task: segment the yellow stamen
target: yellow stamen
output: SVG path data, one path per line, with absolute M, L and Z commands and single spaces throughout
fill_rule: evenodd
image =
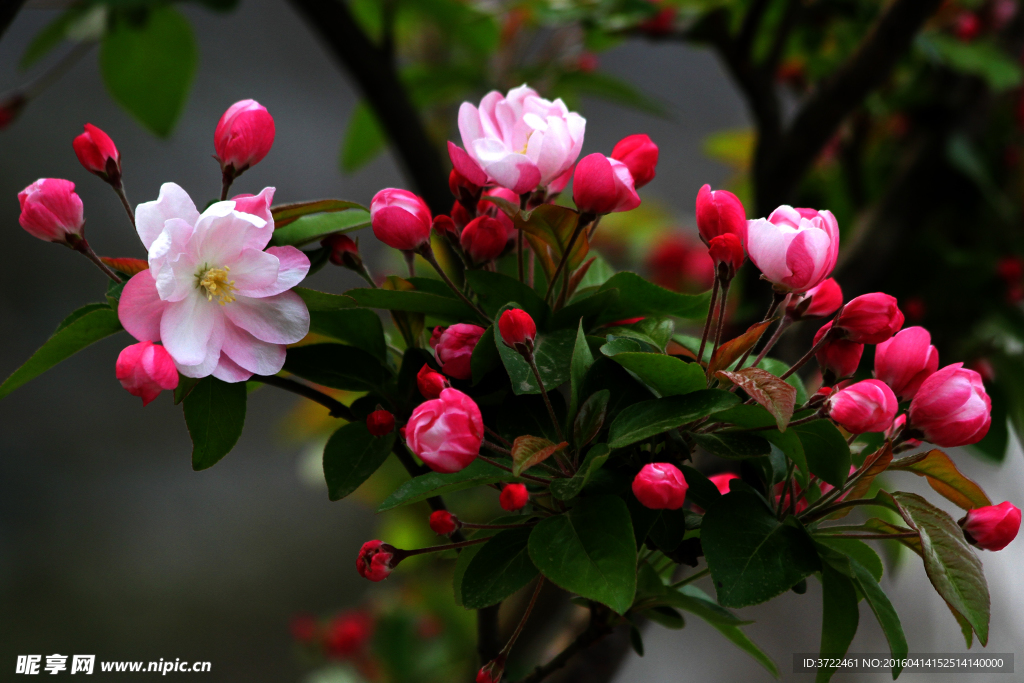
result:
M 230 268 L 226 266 L 222 268 L 208 268 L 204 266 L 197 275 L 197 287 L 205 290 L 208 301 L 212 301 L 216 297 L 221 306 L 236 300 L 232 293 L 236 281 L 227 279 Z

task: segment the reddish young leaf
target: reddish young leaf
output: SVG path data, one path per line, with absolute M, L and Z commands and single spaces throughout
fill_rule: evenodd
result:
M 100 257 L 104 264 L 117 271 L 125 274 L 131 276 L 143 271 L 149 269 L 148 261 L 140 259 L 127 257 Z
M 567 447 L 567 442 L 556 444 L 542 437 L 525 435 L 516 438 L 511 450 L 513 462 L 513 475 L 518 476 L 522 472 L 537 464 L 541 463 L 555 453 Z
M 784 432 L 794 412 L 796 396 L 796 388 L 788 383 L 767 371 L 759 368 L 751 367 L 736 371 L 719 370 L 715 376 L 719 378 L 725 378 L 737 385 L 759 404 L 768 410 L 775 418 L 779 431 Z
M 979 485 L 961 473 L 949 457 L 942 450 L 934 449 L 930 451 L 902 458 L 893 462 L 889 469 L 909 471 L 926 478 L 930 486 L 941 495 L 958 506 L 965 510 L 993 505 Z
M 722 344 L 715 352 L 708 366 L 708 376 L 713 378 L 719 370 L 727 368 L 748 350 L 754 346 L 767 328 L 771 325 L 773 321 L 764 321 L 751 326 L 739 336 Z
M 868 492 L 875 478 L 890 467 L 893 459 L 891 443 L 887 443 L 873 454 L 867 457 L 863 467 L 864 473 L 857 481 L 851 490 L 844 496 L 843 500 L 852 500 L 863 498 Z M 832 514 L 827 519 L 838 519 L 850 514 L 851 508 L 846 508 Z

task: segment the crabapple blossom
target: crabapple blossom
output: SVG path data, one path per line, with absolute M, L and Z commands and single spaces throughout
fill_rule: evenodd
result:
M 798 209 L 783 204 L 767 217 L 748 221 L 745 245 L 750 259 L 777 290 L 803 293 L 815 287 L 831 274 L 838 258 L 839 240 L 839 229 L 835 217 L 828 210 Z
M 407 423 L 405 436 L 410 449 L 434 471 L 444 473 L 459 472 L 475 460 L 483 441 L 483 422 L 480 410 L 472 398 L 454 388 L 444 388 L 438 398 L 426 401 L 415 408 Z

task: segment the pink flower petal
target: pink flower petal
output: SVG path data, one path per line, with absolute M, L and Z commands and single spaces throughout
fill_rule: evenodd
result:
M 155 282 L 149 270 L 145 270 L 132 277 L 123 289 L 118 308 L 118 318 L 127 332 L 140 341 L 157 341 L 161 339 L 160 332 L 161 320 L 167 305 L 159 296 Z
M 139 204 L 136 210 L 136 229 L 144 245 L 148 250 L 153 242 L 164 229 L 164 223 L 171 218 L 180 218 L 190 225 L 194 225 L 199 217 L 199 213 L 189 196 L 181 187 L 174 183 L 164 183 L 161 187 L 160 193 L 157 200 Z
M 231 322 L 263 341 L 275 344 L 286 344 L 298 342 L 309 332 L 309 312 L 303 300 L 294 292 L 288 291 L 273 296 L 262 298 L 239 297 L 233 302 L 223 307 L 224 313 Z
M 178 365 L 193 366 L 204 364 L 212 354 L 215 357 L 219 355 L 224 333 L 223 307 L 215 301 L 209 301 L 198 290 L 178 302 L 168 303 L 161 321 L 160 333 L 163 344 Z
M 272 344 L 258 340 L 249 333 L 228 321 L 225 326 L 225 339 L 222 347 L 221 364 L 226 357 L 245 370 L 257 375 L 272 375 L 280 372 L 284 364 L 287 350 L 283 344 Z

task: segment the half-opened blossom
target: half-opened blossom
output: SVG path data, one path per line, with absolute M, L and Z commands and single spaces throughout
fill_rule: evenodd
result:
M 119 317 L 124 328 L 140 341 L 161 341 L 183 375 L 196 378 L 211 375 L 228 382 L 244 381 L 254 374 L 271 375 L 280 371 L 285 361 L 285 345 L 301 340 L 309 329 L 309 313 L 302 299 L 290 290 L 304 278 L 310 266 L 307 256 L 292 246 L 266 248 L 275 228 L 269 208 L 275 189 L 266 187 L 258 196 L 239 196 L 229 201 L 216 202 L 200 214 L 186 192 L 173 182 L 163 184 L 158 200 L 138 205 L 136 213 L 137 231 L 149 253 L 149 269 L 136 274 L 126 285 L 120 300 Z
M 777 208 L 767 219 L 763 218 L 748 221 L 745 246 L 749 257 L 768 281 L 772 282 L 778 290 L 802 293 L 810 290 L 827 278 L 835 267 L 839 246 L 839 231 L 837 221 L 828 210 L 798 209 L 785 205 Z

